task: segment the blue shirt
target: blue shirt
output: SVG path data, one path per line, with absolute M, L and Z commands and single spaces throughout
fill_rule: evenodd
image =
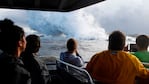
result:
M 60 60 L 64 61 L 65 62 L 69 63 L 76 66 L 81 67 L 84 65 L 84 62 L 82 58 L 80 57 L 82 56 L 77 56 L 67 52 L 63 52 L 61 53 L 60 54 Z

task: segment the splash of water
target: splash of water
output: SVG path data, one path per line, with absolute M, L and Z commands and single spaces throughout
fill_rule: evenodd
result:
M 105 31 L 103 27 L 102 29 L 99 24 L 95 21 L 95 17 L 94 17 L 90 14 L 82 10 L 78 11 L 66 13 L 54 12 L 41 12 L 29 11 L 28 14 L 30 18 L 29 17 L 28 23 L 29 21 L 29 26 L 33 29 L 41 33 L 48 35 L 57 36 L 62 35 L 66 35 L 68 37 L 72 37 L 82 39 L 105 39 L 107 36 Z

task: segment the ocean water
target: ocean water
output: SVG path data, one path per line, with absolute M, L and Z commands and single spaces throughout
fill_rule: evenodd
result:
M 107 47 L 108 41 L 104 40 L 77 40 L 78 42 L 78 51 L 79 53 L 85 61 L 89 61 L 90 59 L 95 53 L 100 52 L 107 49 Z M 59 56 L 61 52 L 65 52 L 67 48 L 66 49 L 66 45 L 67 39 L 55 40 L 43 39 L 45 40 L 41 40 L 41 46 L 40 50 L 38 54 L 42 57 L 44 56 L 45 57 L 54 57 L 59 58 Z
M 60 59 L 59 58 L 61 52 L 65 52 L 67 50 L 66 45 L 67 40 L 71 37 L 67 37 L 66 37 L 62 35 L 60 36 L 42 36 L 40 37 L 41 41 L 41 47 L 38 53 L 40 55 L 38 56 L 50 58 L 52 57 Z M 80 39 L 73 37 L 71 38 L 73 38 L 77 40 L 78 44 L 78 51 L 79 53 L 85 61 L 89 61 L 93 55 L 104 50 L 107 50 L 108 48 L 108 38 L 106 37 L 107 38 L 97 39 Z M 135 39 L 135 37 L 127 36 L 126 37 L 126 44 L 125 46 L 130 44 L 134 44 L 135 42 L 136 37 Z
M 64 38 L 60 37 L 56 39 L 54 38 L 56 37 L 52 37 L 55 39 L 49 38 L 47 38 L 41 37 L 41 46 L 40 50 L 38 54 L 40 55 L 38 56 L 45 57 L 54 57 L 59 58 L 59 56 L 61 52 L 65 52 L 67 50 L 66 45 L 66 41 L 67 43 L 68 38 Z M 78 51 L 79 53 L 85 61 L 89 61 L 91 57 L 95 54 L 104 50 L 107 50 L 108 48 L 108 40 L 102 39 L 98 40 L 100 39 L 93 39 L 95 40 L 89 39 L 91 40 L 87 39 L 80 39 L 82 40 L 76 39 L 78 43 Z M 135 38 L 129 37 L 125 38 L 127 39 L 126 41 L 126 45 L 133 43 L 135 43 Z

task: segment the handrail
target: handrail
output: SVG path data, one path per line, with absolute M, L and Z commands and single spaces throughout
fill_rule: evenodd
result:
M 54 62 L 47 62 L 46 65 L 56 65 L 56 63 Z
M 66 66 L 66 69 L 67 69 L 66 71 L 69 72 L 69 68 L 68 67 L 74 68 L 72 68 L 78 71 L 84 72 L 84 74 L 86 74 L 88 78 L 89 81 L 89 84 L 94 84 L 93 80 L 90 75 L 85 69 L 82 69 L 82 68 L 73 65 L 65 62 L 58 59 L 56 59 L 56 65 L 59 66 L 59 63 L 64 64 Z M 60 62 L 58 63 L 58 62 Z
M 142 62 L 143 65 L 148 66 L 149 66 L 149 63 L 147 62 Z

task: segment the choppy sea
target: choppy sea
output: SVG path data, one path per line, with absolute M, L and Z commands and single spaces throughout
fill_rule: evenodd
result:
M 89 61 L 90 59 L 95 53 L 100 52 L 103 50 L 106 50 L 107 48 L 108 41 L 104 40 L 77 40 L 78 42 L 78 51 L 79 53 L 85 61 Z M 66 51 L 66 44 L 67 40 L 65 39 L 57 40 L 53 40 L 43 39 L 45 40 L 41 40 L 41 46 L 40 50 L 38 54 L 40 55 L 38 56 L 44 57 L 42 56 L 47 57 L 54 57 L 59 58 L 60 53 Z

